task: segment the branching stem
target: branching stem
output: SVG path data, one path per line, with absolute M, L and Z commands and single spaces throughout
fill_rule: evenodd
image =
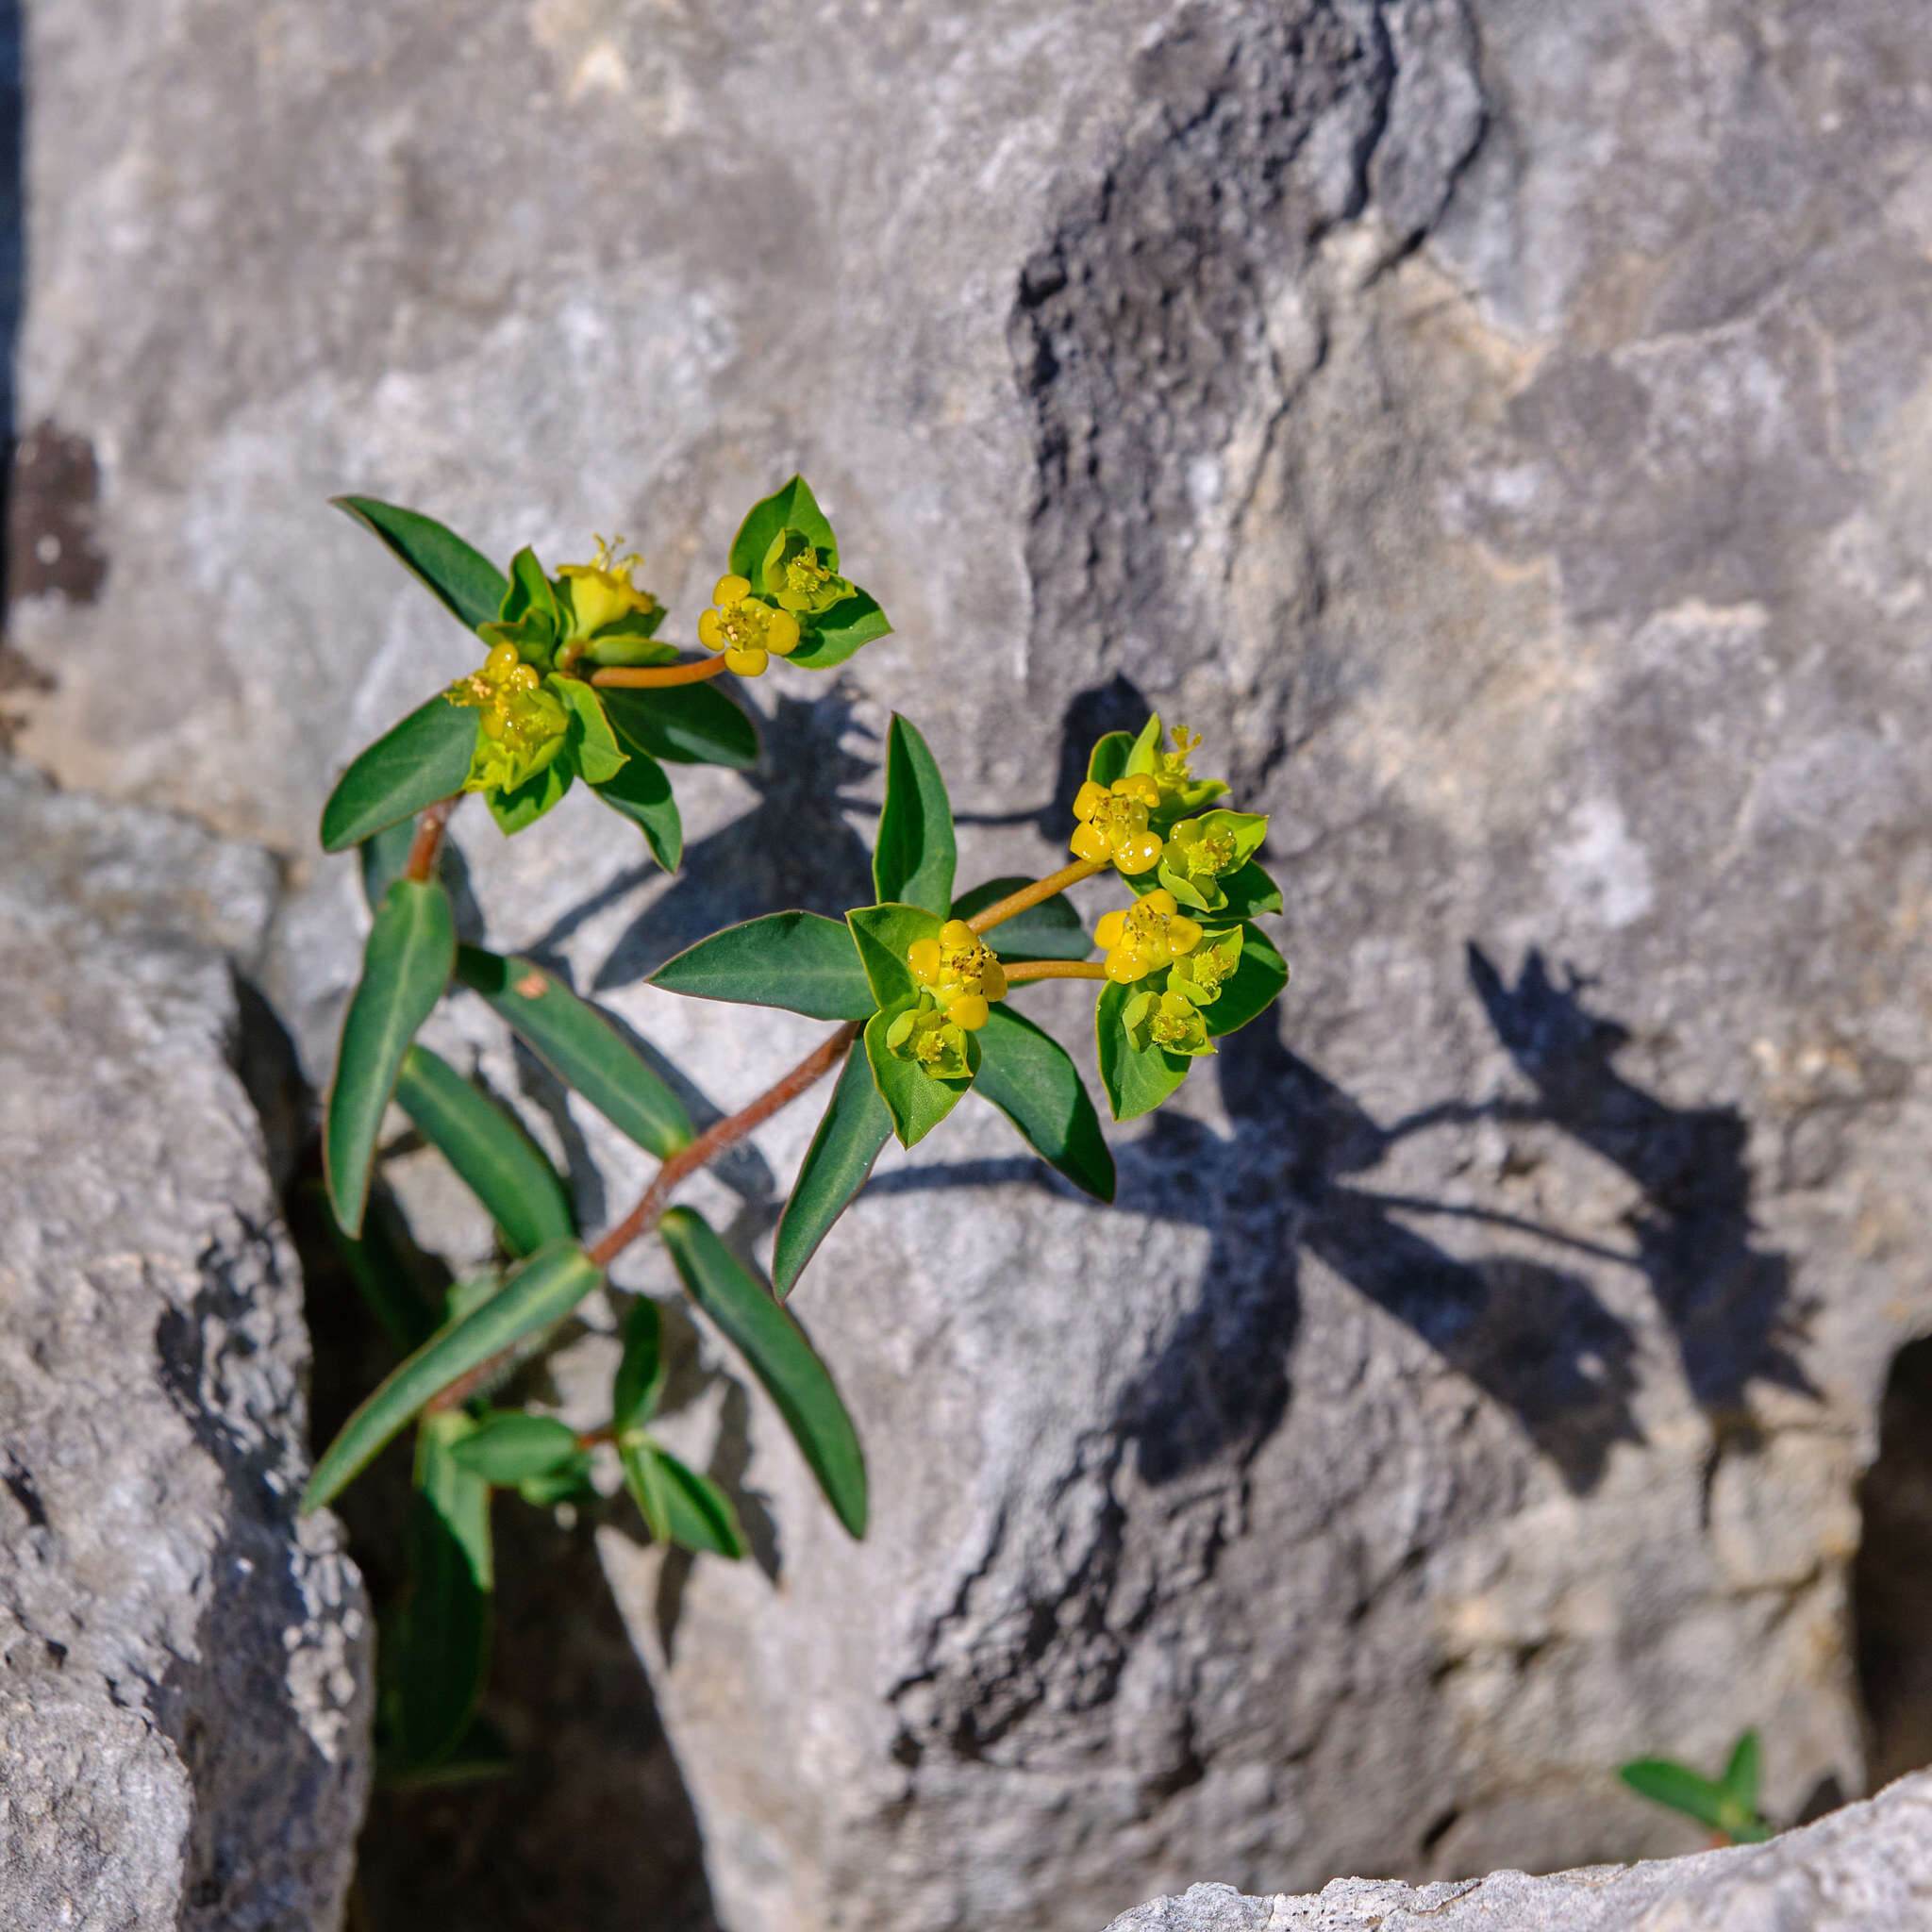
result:
M 435 873 L 448 820 L 463 794 L 458 793 L 433 803 L 421 813 L 404 871 L 404 876 L 418 883 L 427 883 Z
M 588 682 L 596 687 L 638 689 L 664 688 L 699 682 L 720 675 L 726 668 L 723 654 L 712 658 L 691 660 L 669 665 L 636 667 L 606 667 L 592 673 Z
M 1104 965 L 1093 961 L 1038 960 L 1009 963 L 1002 962 L 1005 976 L 1009 985 L 1038 980 L 1056 979 L 1102 980 L 1107 976 Z
M 1105 869 L 1106 861 L 1078 860 L 1067 867 L 1037 881 L 982 909 L 966 923 L 975 934 L 981 934 L 1056 895 L 1078 881 L 1093 875 Z

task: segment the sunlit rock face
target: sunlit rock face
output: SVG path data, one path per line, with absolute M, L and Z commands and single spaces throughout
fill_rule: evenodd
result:
M 1640 1750 L 1716 1761 L 1744 1724 L 1764 1728 L 1774 1811 L 1863 1781 L 1845 1586 L 1887 1364 L 1931 1319 L 1924 996 L 1932 516 L 1932 45 L 1893 5 L 1403 0 L 801 8 L 547 0 L 452 24 L 429 6 L 68 5 L 35 11 L 34 230 L 19 410 L 94 452 L 85 581 L 24 599 L 15 640 L 57 688 L 23 697 L 23 750 L 73 781 L 187 807 L 289 855 L 271 991 L 320 1080 L 363 919 L 351 867 L 315 862 L 311 826 L 335 769 L 478 651 L 322 500 L 354 488 L 434 510 L 500 558 L 526 539 L 557 563 L 621 526 L 687 637 L 745 503 L 803 468 L 898 629 L 833 679 L 776 669 L 750 691 L 767 725 L 761 772 L 679 778 L 693 835 L 679 879 L 581 792 L 514 845 L 459 817 L 471 929 L 561 964 L 728 1108 L 811 1047 L 823 1028 L 674 1001 L 642 977 L 712 925 L 780 906 L 859 903 L 887 712 L 918 722 L 965 813 L 963 881 L 1058 863 L 1085 743 L 1151 707 L 1195 728 L 1272 831 L 1292 985 L 1157 1122 L 1120 1136 L 1121 1205 L 1071 1199 L 976 1102 L 881 1174 L 807 1274 L 794 1303 L 842 1380 L 873 1457 L 874 1528 L 848 1543 L 736 1361 L 708 1347 L 687 1363 L 683 1440 L 738 1491 L 760 1560 L 665 1566 L 613 1515 L 603 1552 L 689 1783 L 730 1931 L 1063 1927 L 1204 1878 L 1270 1893 L 1359 1871 L 1425 1877 L 1688 1848 L 1609 1780 Z M 622 1211 L 644 1164 L 460 1007 L 436 1038 L 528 1107 L 595 1225 Z M 691 1198 L 756 1251 L 814 1124 L 802 1106 Z M 457 1248 L 488 1236 L 424 1186 L 421 1218 Z M 1083 1001 L 1049 989 L 1030 1008 L 1081 1041 Z M 670 1290 L 645 1254 L 620 1278 Z

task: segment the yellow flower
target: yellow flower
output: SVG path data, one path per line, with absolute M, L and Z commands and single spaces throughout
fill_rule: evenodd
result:
M 716 608 L 705 611 L 698 622 L 699 641 L 708 650 L 724 653 L 726 668 L 739 676 L 756 676 L 765 671 L 770 656 L 789 657 L 798 646 L 802 635 L 796 616 L 752 595 L 750 582 L 742 576 L 728 574 L 718 580 L 712 599 Z
M 1157 1045 L 1171 1053 L 1192 1057 L 1214 1052 L 1200 1008 L 1181 994 L 1171 991 L 1157 994 L 1150 991 L 1137 995 L 1124 1008 L 1121 1018 L 1134 1045 L 1142 1051 Z
M 1156 887 L 1128 909 L 1107 912 L 1095 924 L 1095 940 L 1107 954 L 1103 967 L 1109 981 L 1129 984 L 1192 953 L 1203 938 L 1203 926 L 1181 912 L 1172 892 Z
M 563 747 L 570 718 L 561 701 L 543 688 L 537 670 L 522 662 L 515 645 L 502 641 L 491 648 L 481 669 L 453 685 L 445 694 L 452 704 L 481 710 L 480 730 L 464 791 L 509 790 L 544 769 Z
M 949 1023 L 967 1031 L 976 1031 L 988 1023 L 991 1002 L 1006 997 L 1008 981 L 998 958 L 963 920 L 946 921 L 937 936 L 915 941 L 908 949 L 908 959 L 915 977 Z
M 920 1005 L 900 1015 L 887 1030 L 886 1048 L 897 1058 L 913 1062 L 929 1076 L 936 1079 L 962 1079 L 972 1076 L 964 1028 L 923 999 Z
M 1115 781 L 1109 789 L 1091 780 L 1082 784 L 1073 806 L 1078 824 L 1069 844 L 1076 857 L 1093 863 L 1111 861 L 1124 875 L 1136 875 L 1151 870 L 1160 860 L 1164 841 L 1149 828 L 1149 813 L 1160 804 L 1159 786 L 1150 774 L 1138 774 Z
M 642 558 L 635 553 L 619 558 L 615 553 L 623 538 L 608 541 L 597 536 L 594 563 L 562 565 L 558 574 L 567 586 L 573 621 L 567 636 L 586 639 L 621 618 L 635 615 L 651 616 L 661 608 L 654 595 L 634 583 L 632 574 L 642 567 Z

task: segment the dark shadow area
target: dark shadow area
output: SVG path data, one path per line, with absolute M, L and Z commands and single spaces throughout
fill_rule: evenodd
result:
M 592 1932 L 648 1924 L 657 1932 L 716 1932 L 695 1818 L 658 1717 L 647 1679 L 627 1638 L 593 1548 L 594 1510 L 571 1518 L 499 1498 L 493 1512 L 497 1584 L 492 1667 L 482 1710 L 511 1748 L 505 1775 L 449 1787 L 375 1790 L 359 1846 L 355 1932 L 412 1932 L 423 1925 L 461 1925 L 469 1932 Z M 307 1314 L 314 1344 L 312 1438 L 326 1442 L 353 1407 L 393 1365 L 394 1355 L 365 1310 L 327 1228 L 312 1145 L 289 1191 L 287 1209 L 305 1272 Z M 399 1441 L 336 1503 L 378 1611 L 394 1597 L 410 1486 L 408 1443 Z M 394 1202 L 376 1191 L 370 1211 L 389 1218 L 397 1250 L 411 1257 L 426 1302 L 437 1305 L 448 1277 L 437 1263 L 410 1248 Z M 755 1537 L 769 1524 L 746 1517 Z
M 1881 1406 L 1879 1453 L 1858 1488 L 1863 1534 L 1852 1574 L 1857 1670 L 1868 1730 L 1870 1789 L 1932 1763 L 1932 1337 L 1905 1345 L 1892 1360 Z

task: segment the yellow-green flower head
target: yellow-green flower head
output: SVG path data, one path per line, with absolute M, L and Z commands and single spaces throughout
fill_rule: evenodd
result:
M 760 579 L 765 594 L 780 608 L 794 615 L 818 616 L 855 593 L 853 586 L 837 573 L 828 551 L 813 545 L 804 533 L 789 526 L 781 529 L 768 549 L 761 565 Z
M 741 575 L 727 575 L 718 580 L 712 599 L 716 608 L 705 611 L 697 624 L 700 642 L 708 649 L 724 654 L 726 668 L 739 676 L 757 676 L 766 669 L 770 656 L 788 657 L 797 648 L 803 635 L 796 616 L 751 594 L 750 581 Z
M 1266 835 L 1267 816 L 1218 810 L 1194 818 L 1180 820 L 1170 827 L 1160 863 L 1160 878 L 1182 902 L 1208 912 L 1219 909 L 1227 902 L 1218 881 L 1237 871 L 1256 854 Z
M 634 552 L 621 557 L 615 553 L 623 539 L 607 540 L 596 536 L 596 556 L 593 563 L 562 565 L 558 573 L 567 590 L 571 622 L 567 636 L 571 639 L 589 638 L 619 619 L 634 616 L 651 617 L 662 609 L 656 596 L 634 582 L 634 574 L 642 568 L 642 558 Z
M 1206 1031 L 1206 1022 L 1197 1005 L 1178 992 L 1147 991 L 1128 1002 L 1121 1019 L 1134 1045 L 1141 1052 L 1154 1045 L 1174 1054 L 1195 1057 L 1216 1051 Z
M 1117 983 L 1132 983 L 1191 954 L 1203 939 L 1203 926 L 1180 912 L 1174 896 L 1162 888 L 1152 889 L 1130 908 L 1108 912 L 1096 923 L 1095 940 L 1106 952 L 1104 969 L 1108 978 Z
M 1186 956 L 1175 960 L 1168 981 L 1167 991 L 1183 995 L 1200 1007 L 1214 1003 L 1224 981 L 1234 974 L 1241 960 L 1242 932 L 1238 928 L 1209 935 Z
M 1111 861 L 1122 874 L 1136 875 L 1151 870 L 1161 859 L 1163 841 L 1149 828 L 1149 812 L 1159 804 L 1159 789 L 1152 775 L 1138 774 L 1116 780 L 1109 789 L 1089 779 L 1074 796 L 1074 812 L 1079 822 L 1069 844 L 1077 858 L 1097 864 Z
M 970 1032 L 987 1024 L 991 1002 L 1004 998 L 1008 988 L 1005 972 L 994 953 L 983 943 L 966 922 L 956 919 L 944 923 L 938 935 L 914 941 L 908 949 L 908 960 L 915 977 L 948 1022 Z
M 1191 754 L 1203 741 L 1199 734 L 1192 733 L 1183 724 L 1176 724 L 1171 729 L 1172 750 L 1156 749 L 1154 753 L 1154 777 L 1163 804 L 1173 803 L 1191 787 L 1190 762 Z
M 491 648 L 481 669 L 453 685 L 445 694 L 453 704 L 481 710 L 480 730 L 464 791 L 509 790 L 545 768 L 563 747 L 570 719 L 564 705 L 543 687 L 537 670 L 522 662 L 515 645 L 502 641 Z
M 971 1076 L 965 1028 L 923 997 L 919 1004 L 898 1017 L 887 1032 L 886 1044 L 889 1052 L 918 1066 L 923 1073 L 935 1079 L 963 1079 Z

